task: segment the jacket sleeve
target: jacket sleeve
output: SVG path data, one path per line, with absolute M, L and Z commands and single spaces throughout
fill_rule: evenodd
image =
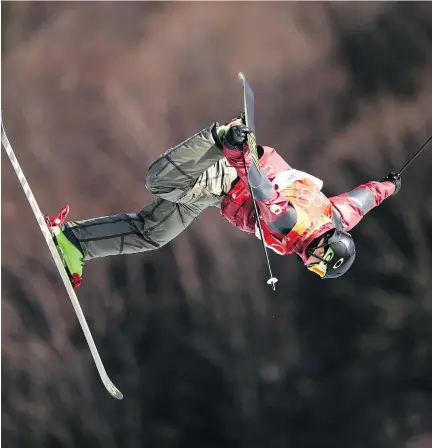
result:
M 289 200 L 274 188 L 273 184 L 271 183 L 265 170 L 258 170 L 252 162 L 250 152 L 245 148 L 244 152 L 235 149 L 231 149 L 224 145 L 224 154 L 231 166 L 235 168 L 241 180 L 249 192 L 249 181 L 253 192 L 254 196 L 257 201 L 262 219 L 269 225 L 271 229 L 278 233 L 283 233 L 294 225 L 296 218 L 292 212 L 292 207 L 289 207 Z M 272 148 L 267 148 L 271 153 L 276 151 Z M 244 153 L 246 163 L 247 171 L 243 160 Z
M 380 182 L 372 181 L 361 185 L 349 192 L 330 198 L 333 207 L 340 213 L 342 220 L 342 226 L 343 230 L 348 231 L 355 227 L 367 213 L 380 204 L 387 198 L 393 194 L 395 187 L 392 182 Z
M 246 149 L 243 151 L 231 148 L 224 142 L 223 151 L 224 155 L 227 159 L 230 165 L 236 169 L 237 173 L 247 189 L 249 189 L 248 180 L 248 175 L 244 164 L 243 155 L 245 159 L 247 170 L 250 170 L 251 164 L 251 156 L 249 150 Z

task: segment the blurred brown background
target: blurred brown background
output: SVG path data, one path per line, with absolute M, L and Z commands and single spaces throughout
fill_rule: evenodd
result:
M 259 241 L 224 222 L 216 209 L 208 210 L 183 235 L 161 250 L 132 256 L 106 258 L 88 263 L 79 297 L 109 375 L 126 397 L 120 403 L 111 398 L 100 381 L 79 324 L 30 208 L 4 151 L 2 155 L 2 438 L 4 447 L 205 448 L 221 447 L 328 448 L 432 448 L 432 312 L 432 203 L 430 191 L 431 147 L 404 173 L 402 191 L 369 214 L 353 232 L 357 245 L 357 261 L 349 275 L 337 281 L 322 282 L 303 270 L 295 260 L 271 255 L 274 273 L 280 280 L 275 294 L 266 284 L 267 274 Z M 7 134 L 43 211 L 54 215 L 65 203 L 71 204 L 71 220 L 137 210 L 152 198 L 143 185 L 148 165 L 157 155 L 213 121 L 226 122 L 242 109 L 242 95 L 236 72 L 244 70 L 255 91 L 258 141 L 275 147 L 290 163 L 323 179 L 328 195 L 342 192 L 396 170 L 432 133 L 432 4 L 427 2 L 280 3 L 56 2 L 2 2 L 2 112 Z

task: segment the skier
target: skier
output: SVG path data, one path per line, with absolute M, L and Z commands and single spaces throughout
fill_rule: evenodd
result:
M 252 163 L 247 144 L 247 134 L 252 131 L 245 126 L 244 113 L 222 126 L 214 123 L 161 155 L 149 168 L 145 186 L 155 195 L 155 199 L 136 214 L 119 214 L 80 221 L 65 222 L 70 208 L 65 206 L 56 217 L 45 217 L 55 235 L 54 239 L 74 288 L 80 287 L 84 263 L 92 259 L 113 255 L 128 254 L 157 249 L 171 241 L 185 229 L 209 206 L 219 207 L 224 219 L 242 231 L 261 237 L 257 230 L 257 219 L 249 187 L 257 200 L 265 245 L 281 255 L 297 254 L 307 269 L 325 279 L 339 277 L 348 271 L 355 259 L 355 246 L 349 231 L 371 210 L 388 197 L 398 192 L 401 186 L 400 174 L 391 173 L 379 181 L 371 181 L 338 196 L 327 198 L 321 191 L 323 184 L 318 178 L 289 166 L 273 148 L 258 145 L 260 172 Z

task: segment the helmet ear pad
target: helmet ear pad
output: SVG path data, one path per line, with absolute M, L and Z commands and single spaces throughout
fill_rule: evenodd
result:
M 337 278 L 346 273 L 354 262 L 356 253 L 355 246 L 352 236 L 349 233 L 337 230 L 332 231 L 332 235 L 328 238 L 326 246 L 332 249 L 333 255 L 327 262 L 328 267 L 327 272 L 324 278 Z

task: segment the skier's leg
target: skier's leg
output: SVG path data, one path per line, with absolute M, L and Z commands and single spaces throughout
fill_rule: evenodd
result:
M 72 242 L 80 248 L 85 260 L 113 255 L 130 254 L 157 249 L 169 242 L 181 233 L 206 207 L 193 204 L 188 205 L 178 204 L 158 198 L 145 207 L 137 214 L 125 213 L 79 221 L 70 221 L 64 226 L 63 234 Z
M 67 222 L 64 226 L 55 228 L 57 246 L 61 249 L 67 267 L 71 274 L 82 276 L 84 261 L 111 255 L 128 254 L 157 249 L 177 236 L 208 206 L 219 206 L 222 197 L 230 190 L 232 183 L 237 176 L 236 171 L 228 163 L 219 147 L 217 128 L 214 124 L 167 152 L 151 165 L 147 179 L 147 187 L 159 197 L 149 205 L 145 207 L 137 214 L 119 214 L 80 221 Z M 223 135 L 235 120 L 219 128 L 219 135 Z
M 198 216 L 206 207 L 214 205 L 218 206 L 221 199 L 230 189 L 233 181 L 237 176 L 235 169 L 229 165 L 220 148 L 219 136 L 214 134 L 219 131 L 219 135 L 240 119 L 234 119 L 226 125 L 217 127 L 216 123 L 204 129 L 175 147 L 167 151 L 150 166 L 146 184 L 149 190 L 159 197 L 151 204 L 142 209 L 138 214 L 120 214 L 66 223 L 64 232 L 68 239 L 81 247 L 85 260 L 106 256 L 132 253 L 155 249 L 172 240 Z
M 177 204 L 158 198 L 136 214 L 119 214 L 80 221 L 70 221 L 61 226 L 53 224 L 52 228 L 55 235 L 55 241 L 63 256 L 64 263 L 75 286 L 79 286 L 82 277 L 84 262 L 93 259 L 111 255 L 130 254 L 157 249 L 171 241 L 193 222 L 206 207 L 198 204 Z
M 196 219 L 203 210 L 210 206 L 220 207 L 221 200 L 230 189 L 237 176 L 236 170 L 228 164 L 225 158 L 212 166 L 200 176 L 190 188 L 190 190 L 183 193 L 179 203 L 171 202 L 159 197 L 136 214 L 118 214 L 79 221 L 69 221 L 62 226 L 52 227 L 56 237 L 57 246 L 61 249 L 65 263 L 71 275 L 75 274 L 81 279 L 84 261 L 111 255 L 130 254 L 157 249 L 166 244 L 176 237 Z
M 236 176 L 235 171 L 228 163 L 222 153 L 220 139 L 229 127 L 242 120 L 241 115 L 221 127 L 216 124 L 209 126 L 175 147 L 167 151 L 151 164 L 147 178 L 148 189 L 160 197 L 151 204 L 145 207 L 137 214 L 120 214 L 82 221 L 68 222 L 64 232 L 71 240 L 80 245 L 85 256 L 85 260 L 110 255 L 126 254 L 156 249 L 172 240 L 185 228 L 209 205 L 217 205 L 223 195 L 229 191 L 232 182 Z
M 96 258 L 112 255 L 128 254 L 157 249 L 172 240 L 186 228 L 204 210 L 210 206 L 219 207 L 221 200 L 230 189 L 237 176 L 236 170 L 228 164 L 227 160 L 224 158 L 212 166 L 198 177 L 188 191 L 184 192 L 177 203 L 172 202 L 159 197 L 136 214 L 129 214 L 125 213 L 79 221 L 70 221 L 65 224 L 63 231 L 64 236 L 82 252 L 85 261 Z
M 208 175 L 204 174 L 212 167 L 221 167 L 220 161 L 224 159 L 222 147 L 221 137 L 227 130 L 231 126 L 242 122 L 242 117 L 238 117 L 225 125 L 218 127 L 216 123 L 204 129 L 173 148 L 169 149 L 150 165 L 146 180 L 146 186 L 152 193 L 164 199 L 174 202 L 190 203 L 191 200 L 196 198 L 186 197 L 199 179 L 204 180 Z M 212 173 L 212 175 L 220 175 L 217 173 Z
M 161 198 L 165 198 L 168 195 L 174 198 L 177 204 L 194 205 L 204 207 L 214 206 L 219 207 L 224 196 L 230 191 L 238 177 L 236 169 L 229 164 L 226 158 L 223 158 L 214 164 L 205 171 L 186 188 L 182 189 L 169 189 L 167 185 L 161 184 L 162 180 L 158 180 L 157 184 L 152 184 L 152 178 L 147 177 L 147 186 L 150 187 L 154 194 Z

